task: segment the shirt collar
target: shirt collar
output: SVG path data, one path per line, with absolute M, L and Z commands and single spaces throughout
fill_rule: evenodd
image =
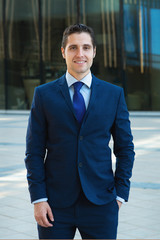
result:
M 83 82 L 89 89 L 91 87 L 92 79 L 92 75 L 90 71 L 84 78 L 79 81 Z M 67 70 L 66 75 L 66 79 L 68 87 L 72 87 L 70 86 L 72 85 L 79 80 L 75 79 L 77 78 L 74 78 Z

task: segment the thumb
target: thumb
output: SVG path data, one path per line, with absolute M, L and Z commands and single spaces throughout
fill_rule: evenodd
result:
M 47 211 L 48 216 L 51 221 L 54 221 L 54 219 L 52 211 L 49 205 Z

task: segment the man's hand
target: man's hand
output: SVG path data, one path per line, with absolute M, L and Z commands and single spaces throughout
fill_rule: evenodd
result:
M 38 202 L 40 203 L 35 203 L 34 206 L 34 215 L 37 222 L 40 226 L 45 227 L 50 227 L 54 226 L 48 221 L 48 219 L 52 221 L 53 223 L 54 220 L 52 211 L 48 203 L 49 202 Z M 47 215 L 48 217 L 47 219 Z
M 122 203 L 122 202 L 118 200 L 117 199 L 117 203 L 119 207 L 120 210 Z

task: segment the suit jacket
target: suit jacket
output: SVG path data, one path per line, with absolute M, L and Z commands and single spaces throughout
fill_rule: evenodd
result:
M 133 144 L 128 111 L 126 105 L 124 97 L 123 89 L 119 87 L 98 79 L 93 75 L 91 90 L 91 98 L 81 126 L 79 126 L 75 116 L 66 80 L 65 75 L 60 78 L 50 83 L 39 86 L 35 90 L 28 126 L 26 141 L 26 156 L 25 161 L 27 169 L 27 176 L 29 185 L 29 189 L 32 201 L 42 198 L 48 198 L 49 203 L 55 207 L 62 208 L 70 206 L 75 202 L 79 195 L 81 188 L 88 199 L 95 204 L 100 205 L 105 204 L 113 200 L 117 195 L 127 201 L 129 196 L 130 180 L 134 158 Z M 116 170 L 114 174 L 112 168 L 111 151 L 109 144 L 111 134 L 114 142 L 114 153 L 116 157 Z

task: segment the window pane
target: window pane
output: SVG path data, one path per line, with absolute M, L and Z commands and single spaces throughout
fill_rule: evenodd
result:
M 81 3 L 82 12 L 81 13 L 83 22 L 91 26 L 95 31 L 98 44 L 97 50 L 97 54 L 93 68 L 93 71 L 101 78 L 114 84 L 122 86 L 125 90 L 126 98 L 129 110 L 160 110 L 160 30 L 159 26 L 160 18 L 160 2 L 155 0 L 145 1 L 147 0 L 127 0 L 123 1 L 111 0 L 102 0 L 98 1 L 94 0 L 82 0 Z
M 30 107 L 33 95 L 34 87 L 40 84 L 39 67 L 39 50 L 38 17 L 38 0 L 15 0 L 11 1 L 7 0 L 6 3 L 6 19 L 7 49 L 8 61 L 7 66 L 8 72 L 7 76 L 8 94 L 7 96 L 8 100 L 8 109 L 25 109 Z
M 121 37 L 120 32 L 120 24 L 119 19 L 120 15 L 119 11 L 120 7 L 119 5 L 119 1 L 105 0 L 95 1 L 97 0 L 82 0 L 82 18 L 83 22 L 93 28 L 96 36 L 97 44 L 97 53 L 92 70 L 98 77 L 104 80 L 123 87 L 123 82 L 120 75 L 121 75 L 121 45 L 120 41 Z M 92 8 L 90 7 L 92 4 Z
M 0 0 L 0 109 L 4 109 L 5 107 L 5 94 L 4 77 L 4 37 L 3 20 L 3 9 L 2 0 Z
M 44 0 L 46 1 L 42 1 L 42 53 L 44 64 L 44 74 L 45 82 L 48 82 L 53 80 L 64 74 L 66 70 L 66 66 L 65 62 L 62 57 L 61 50 L 61 45 L 62 35 L 64 30 L 67 26 L 76 22 L 76 15 L 77 4 L 76 6 L 77 1 L 75 0 Z
M 157 8 L 152 8 L 150 9 L 151 31 L 151 58 L 150 63 L 151 73 L 150 71 L 151 77 L 151 102 L 152 110 L 160 110 L 160 28 L 159 24 L 160 22 L 160 2 L 158 5 L 157 3 Z
M 160 110 L 160 30 L 159 26 L 160 18 L 160 1 L 154 0 L 126 0 L 122 1 L 114 0 L 81 0 L 81 10 L 80 14 L 82 22 L 92 27 L 96 33 L 97 45 L 97 53 L 92 70 L 95 75 L 100 78 L 124 88 L 127 102 L 129 110 Z M 5 0 L 7 1 L 0 0 L 0 109 L 29 109 L 31 105 L 34 88 L 40 84 L 51 81 L 62 75 L 66 70 L 66 65 L 64 60 L 61 55 L 61 40 L 64 29 L 69 25 L 77 22 L 78 11 L 77 0 Z

